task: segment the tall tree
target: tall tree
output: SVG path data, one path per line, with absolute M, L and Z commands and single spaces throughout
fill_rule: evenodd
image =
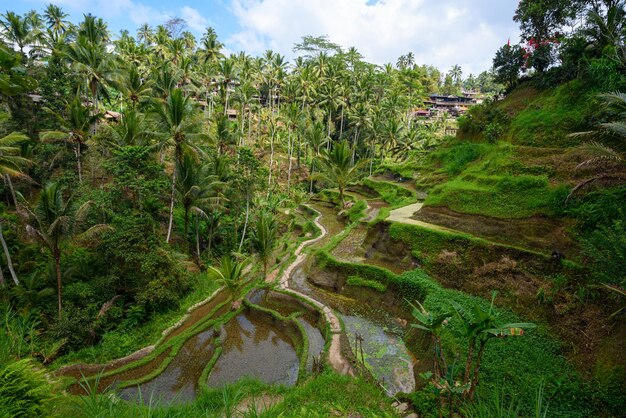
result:
M 61 264 L 64 243 L 71 240 L 87 241 L 95 238 L 100 234 L 112 228 L 105 224 L 98 224 L 91 227 L 79 234 L 80 229 L 93 202 L 89 201 L 75 208 L 72 196 L 66 200 L 63 198 L 62 191 L 57 183 L 47 183 L 39 195 L 39 202 L 34 209 L 28 209 L 29 215 L 29 220 L 26 228 L 28 233 L 41 242 L 49 252 L 54 262 L 57 284 L 58 318 L 62 318 L 62 281 Z
M 168 148 L 174 148 L 174 163 L 181 161 L 185 152 L 195 156 L 199 151 L 197 143 L 200 139 L 208 139 L 207 135 L 199 132 L 203 122 L 194 114 L 194 107 L 189 97 L 185 96 L 181 89 L 173 89 L 166 99 L 161 101 L 160 105 L 155 108 L 156 119 L 159 124 L 161 131 L 153 133 L 160 140 L 158 145 L 161 150 Z M 172 187 L 170 203 L 170 211 L 166 241 L 170 242 L 173 219 L 173 213 L 175 198 L 176 172 L 174 171 L 172 178 Z

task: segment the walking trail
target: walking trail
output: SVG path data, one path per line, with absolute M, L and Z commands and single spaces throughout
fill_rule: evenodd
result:
M 355 375 L 354 369 L 348 360 L 344 358 L 341 352 L 341 336 L 342 330 L 340 321 L 331 308 L 310 296 L 289 288 L 289 279 L 296 268 L 300 266 L 307 259 L 307 254 L 302 252 L 305 247 L 313 244 L 324 238 L 328 233 L 325 227 L 319 221 L 323 214 L 312 208 L 310 208 L 319 214 L 314 220 L 315 225 L 320 229 L 321 233 L 318 237 L 302 242 L 300 246 L 295 251 L 296 259 L 285 270 L 279 280 L 279 287 L 296 296 L 306 300 L 320 309 L 323 313 L 326 321 L 329 325 L 332 336 L 331 342 L 328 354 L 328 360 L 333 369 L 342 374 Z

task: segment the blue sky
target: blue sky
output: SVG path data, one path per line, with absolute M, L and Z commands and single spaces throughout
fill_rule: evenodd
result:
M 137 27 L 145 22 L 155 26 L 172 17 L 180 17 L 186 20 L 189 30 L 199 37 L 206 26 L 213 26 L 229 52 L 245 51 L 253 55 L 259 55 L 269 48 L 292 59 L 292 45 L 306 35 L 328 35 L 331 40 L 345 47 L 355 46 L 368 61 L 378 64 L 395 63 L 397 57 L 410 51 L 414 53 L 419 64 L 430 64 L 446 70 L 455 64 L 461 65 L 465 75 L 489 69 L 494 52 L 510 38 L 512 42 L 517 42 L 519 34 L 517 25 L 511 20 L 518 0 L 248 0 L 185 0 L 181 1 L 151 0 L 1 0 L 0 13 L 10 10 L 20 13 L 33 9 L 42 11 L 49 2 L 57 4 L 70 14 L 72 21 L 78 22 L 84 13 L 91 13 L 105 19 L 114 33 L 127 28 L 133 35 Z

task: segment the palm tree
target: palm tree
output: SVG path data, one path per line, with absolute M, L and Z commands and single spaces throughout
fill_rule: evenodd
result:
M 582 138 L 593 138 L 594 140 L 579 147 L 587 156 L 588 158 L 578 165 L 577 168 L 605 166 L 605 169 L 607 164 L 614 164 L 623 165 L 626 160 L 624 154 L 614 149 L 599 142 L 600 140 L 611 139 L 626 142 L 626 93 L 618 92 L 613 93 L 603 94 L 598 96 L 604 101 L 605 110 L 608 122 L 600 123 L 595 130 L 570 134 L 571 137 Z M 572 190 L 566 200 L 566 201 L 579 190 L 599 181 L 616 180 L 623 180 L 625 176 L 621 173 L 615 173 L 608 171 L 603 171 L 577 184 Z
M 229 289 L 235 299 L 237 300 L 239 291 L 245 283 L 243 276 L 243 271 L 248 264 L 246 261 L 240 262 L 231 256 L 225 255 L 220 258 L 218 266 L 210 266 L 208 272 L 210 276 L 220 284 Z
M 205 33 L 201 39 L 201 44 L 198 53 L 201 59 L 204 63 L 208 63 L 213 64 L 219 61 L 223 56 L 221 52 L 224 45 L 219 41 L 216 33 L 212 27 L 208 27 Z
M 332 184 L 336 185 L 339 191 L 340 208 L 343 209 L 345 206 L 344 192 L 346 187 L 357 178 L 359 171 L 366 160 L 362 160 L 355 164 L 351 160 L 352 151 L 346 140 L 336 143 L 330 152 L 326 151 L 321 155 L 322 171 L 313 176 Z
M 6 182 L 9 186 L 13 201 L 16 208 L 18 207 L 18 204 L 12 182 L 11 176 L 24 178 L 28 179 L 28 176 L 21 171 L 21 167 L 30 164 L 31 161 L 21 156 L 21 150 L 19 144 L 29 139 L 25 134 L 14 132 L 1 138 L 0 139 L 0 173 L 2 173 Z
M 198 257 L 200 256 L 199 241 L 199 217 L 208 218 L 205 209 L 210 207 L 216 208 L 222 197 L 220 190 L 222 183 L 217 180 L 215 176 L 209 175 L 204 167 L 200 166 L 191 155 L 187 154 L 183 156 L 182 160 L 176 161 L 176 191 L 183 206 L 184 210 L 184 233 L 186 240 L 188 236 L 189 217 L 192 213 L 196 215 L 196 252 Z
M 264 270 L 264 277 L 267 277 L 267 269 L 269 260 L 271 257 L 276 245 L 277 223 L 272 213 L 267 211 L 262 211 L 258 216 L 255 223 L 255 226 L 252 231 L 252 244 L 263 264 Z
M 44 14 L 45 19 L 49 29 L 57 36 L 68 31 L 70 25 L 69 21 L 65 20 L 69 15 L 62 10 L 59 6 L 53 4 L 49 4 L 46 8 Z
M 457 64 L 452 67 L 449 73 L 452 78 L 454 82 L 457 86 L 461 84 L 462 78 L 462 71 L 461 67 Z
M 67 104 L 66 109 L 66 115 L 61 115 L 48 108 L 44 108 L 58 120 L 61 131 L 47 131 L 40 133 L 41 140 L 45 142 L 64 142 L 73 146 L 77 164 L 78 178 L 80 183 L 82 180 L 82 148 L 90 134 L 92 128 L 101 115 L 93 113 L 81 104 L 79 97 L 75 97 L 73 101 Z
M 66 55 L 72 64 L 74 69 L 82 79 L 82 83 L 90 93 L 93 101 L 93 109 L 97 111 L 100 96 L 109 99 L 109 94 L 106 88 L 115 79 L 117 71 L 114 67 L 111 55 L 107 52 L 104 44 L 94 43 L 89 39 L 92 38 L 97 40 L 105 35 L 95 34 L 89 31 L 89 36 L 79 36 L 75 42 L 69 45 L 66 49 Z
M 94 203 L 90 201 L 86 202 L 76 209 L 74 207 L 72 197 L 64 201 L 62 191 L 57 183 L 48 183 L 40 193 L 38 205 L 33 209 L 28 209 L 30 217 L 29 222 L 26 226 L 27 232 L 41 242 L 49 252 L 54 261 L 57 282 L 58 312 L 59 320 L 62 315 L 62 286 L 61 263 L 63 252 L 62 246 L 66 242 L 72 240 L 86 241 L 94 238 L 103 232 L 111 229 L 107 224 L 97 224 L 78 235 L 78 231 L 84 222 L 89 209 Z
M 357 145 L 358 144 L 359 134 L 370 127 L 371 127 L 372 121 L 370 111 L 370 107 L 364 102 L 359 102 L 352 108 L 348 115 L 353 125 L 354 129 L 354 135 L 352 147 L 352 164 L 356 163 L 355 162 Z
M 142 103 L 147 103 L 151 98 L 153 91 L 152 86 L 155 82 L 151 79 L 145 79 L 139 72 L 139 71 L 135 65 L 130 65 L 128 70 L 117 80 L 116 86 L 125 98 L 130 102 L 132 107 L 135 108 Z
M 147 118 L 142 114 L 134 109 L 130 109 L 125 112 L 119 124 L 115 125 L 104 125 L 104 129 L 108 130 L 111 138 L 107 140 L 107 145 L 117 149 L 127 146 L 148 146 L 152 136 L 148 129 L 148 125 Z
M 137 33 L 137 37 L 138 41 L 143 43 L 143 45 L 148 46 L 151 44 L 154 36 L 154 32 L 152 28 L 146 23 L 144 23 L 138 28 Z
M 157 121 L 161 127 L 161 131 L 153 134 L 161 139 L 158 146 L 162 150 L 165 148 L 174 148 L 174 161 L 177 162 L 181 161 L 185 152 L 195 156 L 199 151 L 194 141 L 209 138 L 205 135 L 198 132 L 201 125 L 201 120 L 195 117 L 193 104 L 189 97 L 186 97 L 180 89 L 173 89 L 165 100 L 162 100 L 161 105 L 156 108 L 156 113 Z M 170 206 L 170 211 L 166 243 L 170 240 L 173 221 L 173 213 L 175 198 L 176 170 L 172 176 L 172 184 Z
M 306 135 L 307 141 L 311 149 L 313 154 L 311 158 L 310 173 L 310 182 L 309 193 L 313 193 L 313 184 L 315 169 L 315 163 L 317 158 L 319 158 L 321 148 L 331 139 L 326 135 L 323 124 L 320 122 L 316 122 L 307 130 Z
M 35 41 L 35 34 L 30 19 L 26 16 L 22 17 L 13 12 L 7 12 L 0 16 L 0 26 L 2 37 L 9 43 L 19 48 L 21 54 L 24 55 L 24 49 Z

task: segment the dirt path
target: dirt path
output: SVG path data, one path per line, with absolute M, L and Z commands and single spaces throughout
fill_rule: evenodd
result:
M 338 318 L 330 308 L 312 297 L 289 288 L 289 279 L 294 270 L 302 264 L 307 259 L 307 254 L 302 253 L 303 249 L 307 246 L 314 244 L 324 238 L 328 233 L 325 227 L 319 221 L 323 214 L 312 208 L 310 208 L 319 214 L 314 220 L 314 224 L 320 229 L 321 233 L 318 237 L 305 241 L 295 250 L 296 260 L 286 268 L 279 280 L 279 286 L 293 294 L 308 301 L 317 307 L 322 311 L 326 321 L 329 325 L 332 337 L 328 355 L 328 360 L 332 367 L 338 372 L 342 374 L 355 375 L 352 365 L 342 356 L 341 351 L 340 335 L 342 331 L 340 322 Z
M 427 228 L 442 231 L 454 232 L 458 232 L 451 229 L 446 228 L 442 226 L 421 221 L 413 219 L 414 214 L 420 210 L 423 206 L 423 202 L 419 202 L 405 206 L 392 210 L 387 218 L 389 221 L 421 226 Z

